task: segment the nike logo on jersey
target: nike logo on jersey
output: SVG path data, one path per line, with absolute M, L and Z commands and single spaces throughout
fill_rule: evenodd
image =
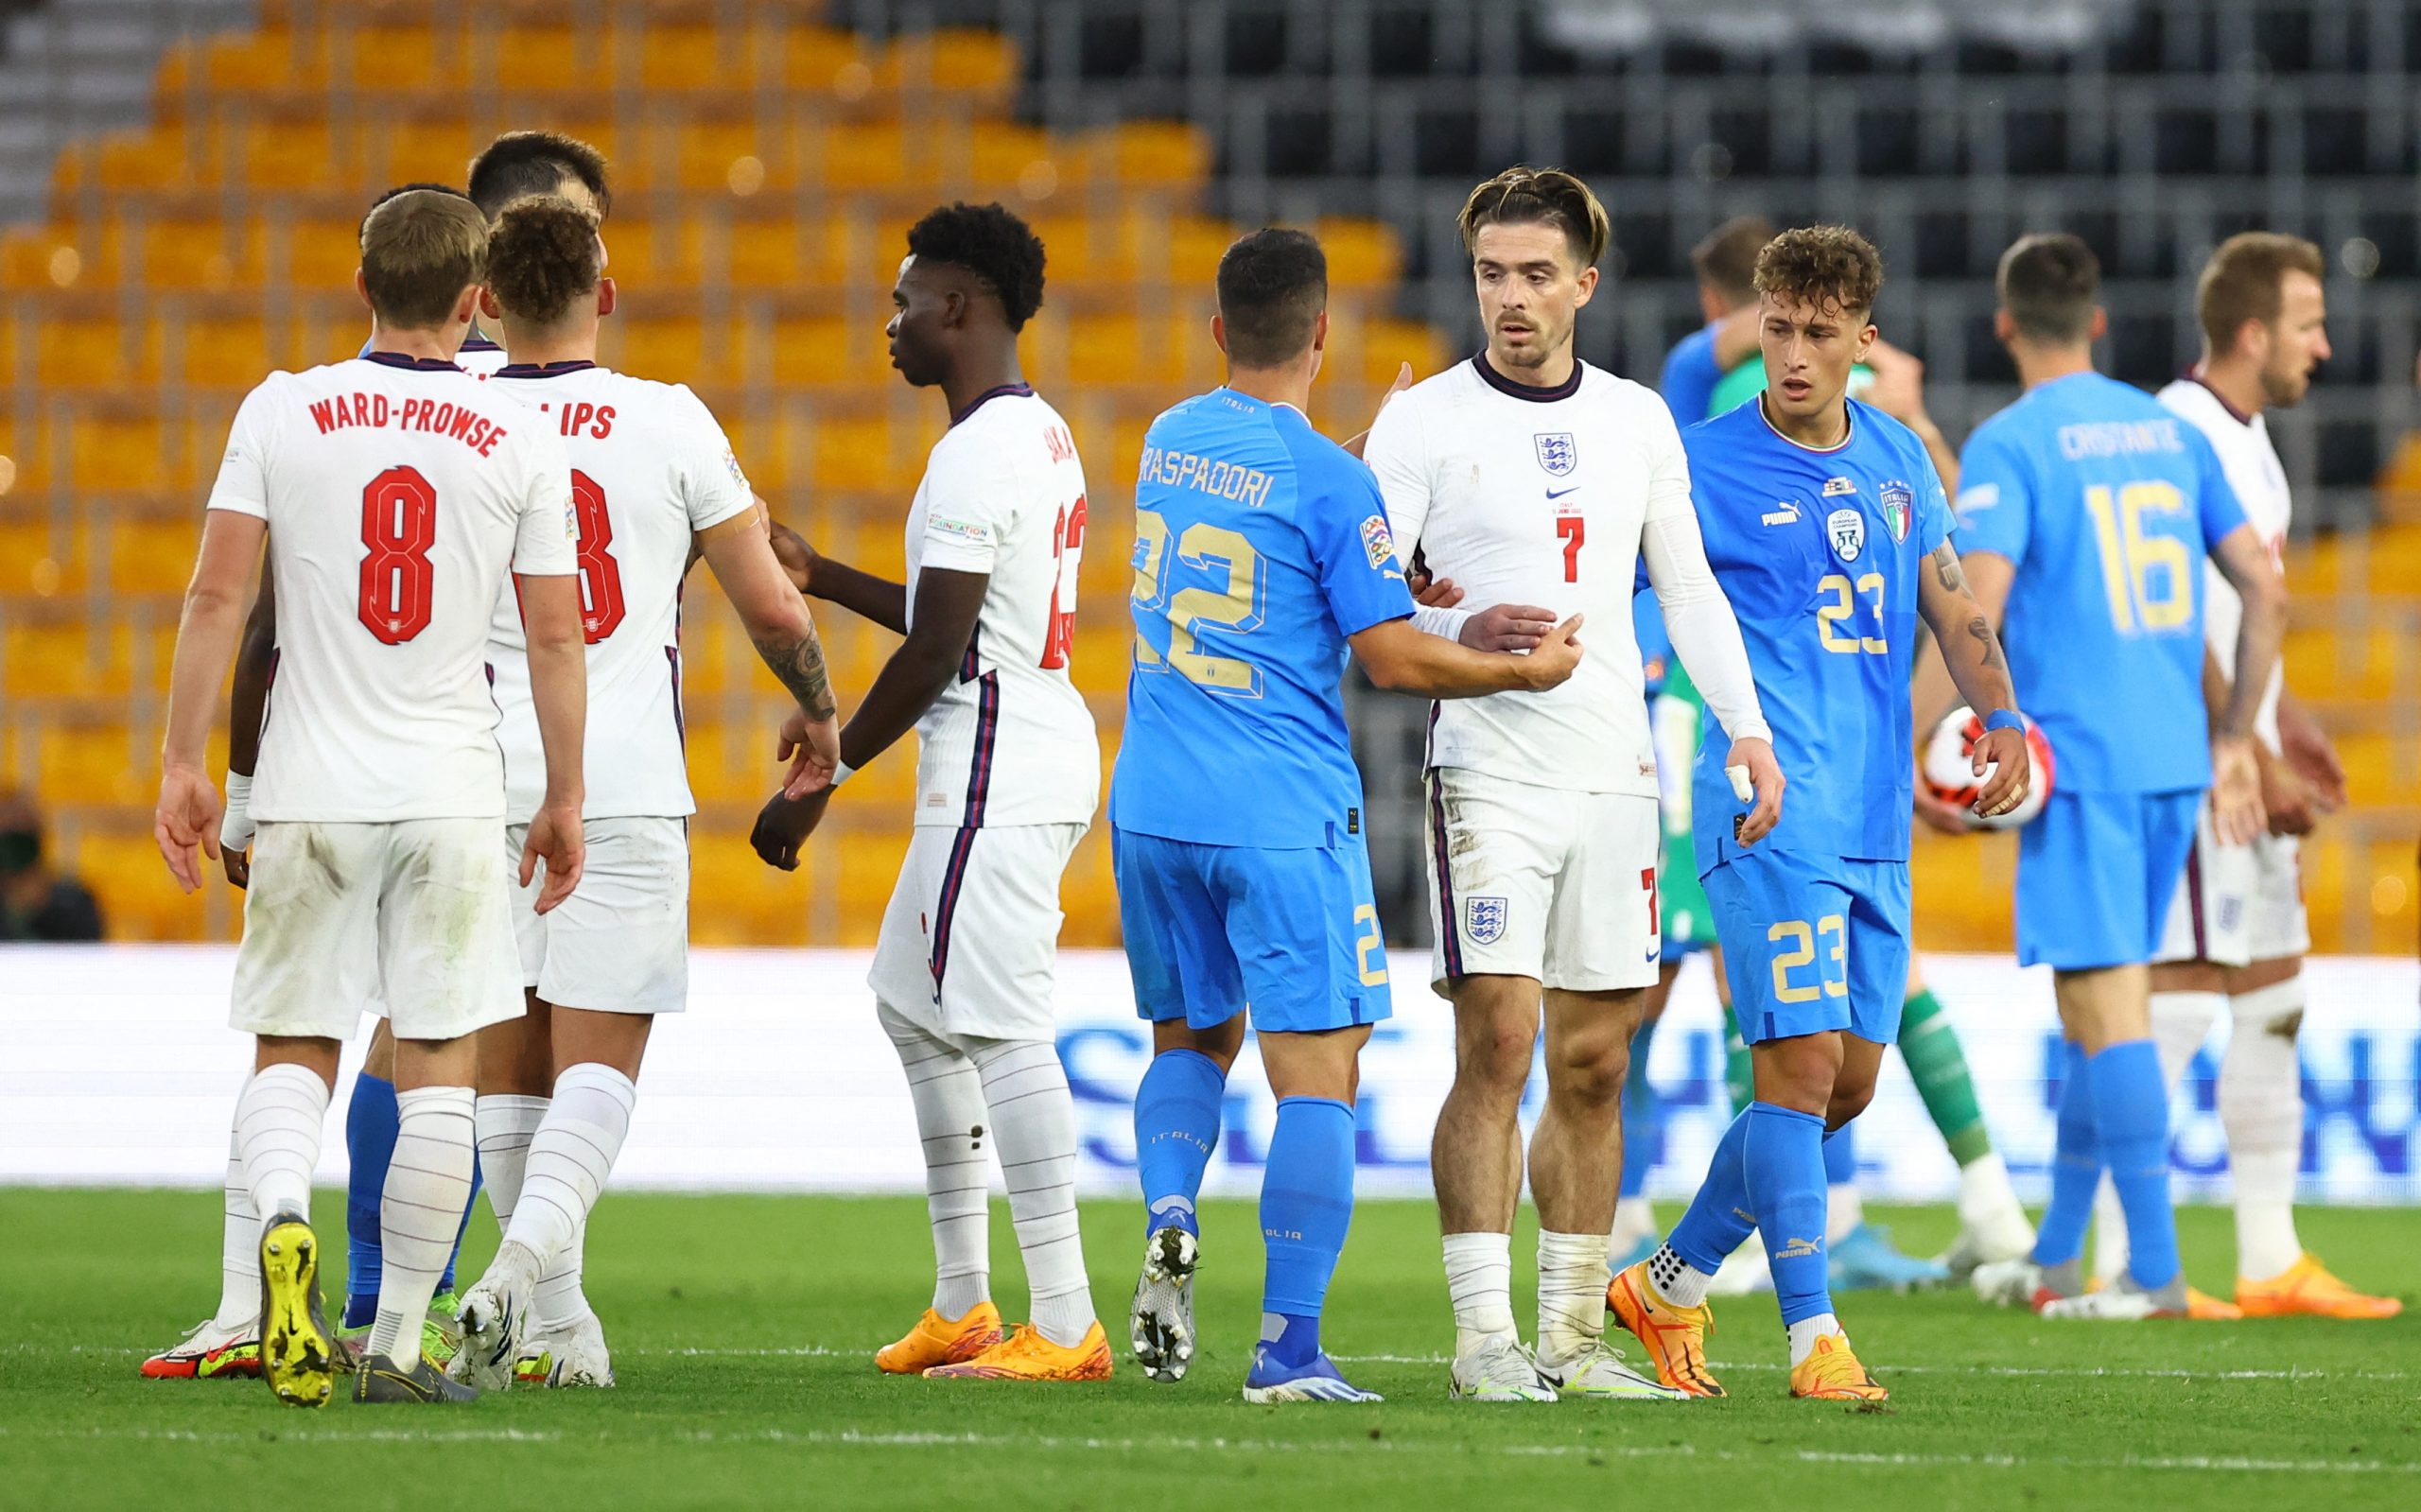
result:
M 1546 497 L 1550 502 L 1579 491 L 1578 486 L 1574 487 L 1559 490 L 1550 489 L 1546 491 Z
M 1802 517 L 1798 504 L 1794 501 L 1780 503 L 1777 509 L 1764 513 L 1761 517 L 1762 524 L 1768 527 L 1798 523 Z

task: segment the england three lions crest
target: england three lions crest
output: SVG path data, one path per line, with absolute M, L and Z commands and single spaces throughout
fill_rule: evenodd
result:
M 1465 935 L 1471 943 L 1480 946 L 1491 945 L 1503 937 L 1507 922 L 1507 898 L 1496 895 L 1466 897 Z
M 1886 524 L 1895 543 L 1905 541 L 1908 532 L 1912 516 L 1913 495 L 1911 488 L 1905 482 L 1894 480 L 1884 483 L 1878 494 Z
M 1538 433 L 1533 436 L 1537 457 L 1543 470 L 1551 476 L 1561 477 L 1571 474 L 1576 464 L 1576 454 L 1573 434 L 1568 433 Z

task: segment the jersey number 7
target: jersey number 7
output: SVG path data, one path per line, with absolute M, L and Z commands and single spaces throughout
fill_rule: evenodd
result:
M 1557 533 L 1563 543 L 1563 582 L 1577 582 L 1577 558 L 1585 541 L 1585 517 L 1577 515 L 1560 515 L 1556 522 Z

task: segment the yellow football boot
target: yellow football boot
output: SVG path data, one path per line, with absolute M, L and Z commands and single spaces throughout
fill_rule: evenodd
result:
M 1707 1369 L 1703 1342 L 1713 1324 L 1712 1309 L 1703 1304 L 1691 1308 L 1675 1307 L 1655 1291 L 1644 1260 L 1616 1274 L 1608 1287 L 1608 1308 L 1612 1318 L 1640 1340 L 1663 1384 L 1694 1397 L 1719 1398 L 1727 1394 Z
M 2244 1316 L 2244 1312 L 2237 1304 L 2210 1295 L 2189 1285 L 2186 1289 L 2187 1303 L 2186 1317 L 2194 1321 L 2238 1321 Z
M 1068 1348 L 1052 1343 L 1031 1325 L 1019 1325 L 1005 1339 L 964 1363 L 939 1364 L 923 1372 L 927 1379 L 966 1379 L 1032 1381 L 1100 1381 L 1111 1378 L 1113 1359 L 1105 1330 L 1097 1320 L 1077 1346 Z
M 1790 1395 L 1794 1398 L 1874 1402 L 1887 1400 L 1889 1393 L 1855 1358 L 1844 1334 L 1837 1333 L 1818 1337 L 1809 1354 L 1791 1369 Z
M 261 1371 L 277 1399 L 289 1405 L 310 1408 L 324 1406 L 333 1395 L 335 1373 L 342 1366 L 343 1352 L 331 1337 L 324 1319 L 318 1275 L 319 1241 L 307 1221 L 293 1212 L 282 1212 L 266 1226 L 258 1249 L 262 1284 Z
M 958 1320 L 944 1320 L 930 1306 L 907 1335 L 876 1352 L 875 1361 L 883 1373 L 907 1375 L 923 1373 L 932 1367 L 968 1361 L 1001 1342 L 1005 1336 L 1002 1320 L 995 1303 L 987 1300 L 976 1305 Z
M 2307 1251 L 2286 1271 L 2274 1277 L 2258 1281 L 2239 1277 L 2235 1296 L 2243 1317 L 2254 1318 L 2301 1315 L 2353 1320 L 2377 1320 L 2396 1317 L 2404 1308 L 2400 1298 L 2360 1294 L 2325 1269 L 2317 1259 Z

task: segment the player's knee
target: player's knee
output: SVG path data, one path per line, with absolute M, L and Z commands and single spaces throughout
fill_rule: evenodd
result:
M 1518 1102 L 1532 1068 L 1536 1038 L 1535 1030 L 1513 1022 L 1499 1022 L 1484 1026 L 1461 1037 L 1455 1080 L 1467 1089 Z
M 1827 1131 L 1838 1130 L 1860 1115 L 1872 1103 L 1875 1085 L 1871 1077 L 1859 1084 L 1836 1086 L 1826 1111 Z
M 1629 1062 L 1629 1047 L 1619 1039 L 1609 1035 L 1603 1041 L 1557 1047 L 1546 1061 L 1549 1097 L 1599 1109 L 1619 1106 L 1627 1079 Z

